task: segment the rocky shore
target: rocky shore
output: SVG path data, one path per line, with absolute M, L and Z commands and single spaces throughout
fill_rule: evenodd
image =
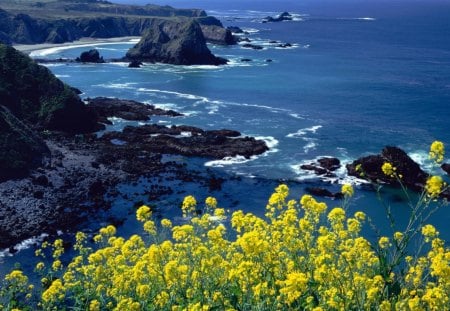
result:
M 130 183 L 140 177 L 157 177 L 169 172 L 174 173 L 181 180 L 195 177 L 182 163 L 161 161 L 164 154 L 172 154 L 219 159 L 228 156 L 242 155 L 247 157 L 262 153 L 268 150 L 264 142 L 248 137 L 242 137 L 239 132 L 231 130 L 219 130 L 205 131 L 197 127 L 183 126 L 166 127 L 154 124 L 137 127 L 127 127 L 121 132 L 107 132 L 101 137 L 91 134 L 74 135 L 57 132 L 47 132 L 43 139 L 49 151 L 49 162 L 31 170 L 28 177 L 0 182 L 0 248 L 8 247 L 27 238 L 45 232 L 51 234 L 62 228 L 73 228 L 95 214 L 100 209 L 107 209 L 110 203 L 105 197 L 113 197 L 116 185 L 120 182 Z M 175 117 L 182 115 L 171 110 L 164 110 L 133 101 L 107 98 L 87 99 L 90 111 L 97 116 L 99 121 L 109 124 L 108 117 L 119 117 L 129 120 L 148 120 L 151 115 L 164 115 Z M 159 195 L 155 192 L 153 200 Z M 164 193 L 173 189 L 165 189 Z

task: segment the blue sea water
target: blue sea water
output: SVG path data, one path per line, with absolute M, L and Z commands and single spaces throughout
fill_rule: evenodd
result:
M 437 139 L 450 144 L 450 19 L 450 3 L 423 1 L 273 1 L 168 1 L 155 1 L 177 7 L 198 7 L 206 9 L 208 14 L 220 18 L 225 26 L 234 25 L 247 30 L 252 43 L 264 46 L 260 51 L 234 46 L 210 46 L 214 54 L 230 59 L 228 66 L 178 66 L 149 64 L 139 69 L 129 69 L 126 64 L 57 64 L 48 66 L 61 79 L 85 92 L 82 97 L 106 96 L 132 99 L 179 111 L 187 115 L 181 119 L 161 118 L 151 120 L 163 124 L 188 124 L 208 129 L 229 128 L 266 140 L 271 148 L 266 154 L 250 159 L 236 158 L 211 161 L 202 159 L 186 160 L 193 166 L 228 176 L 241 176 L 241 181 L 224 183 L 224 196 L 214 192 L 222 206 L 263 214 L 266 200 L 273 189 L 281 180 L 297 181 L 291 185 L 293 196 L 299 198 L 308 186 L 320 185 L 337 192 L 342 183 L 352 182 L 358 188 L 350 210 L 364 210 L 383 231 L 388 231 L 386 215 L 374 192 L 359 188 L 361 181 L 347 177 L 344 169 L 338 170 L 338 178 L 329 179 L 326 184 L 298 167 L 322 156 L 337 156 L 344 164 L 364 155 L 378 152 L 386 145 L 398 145 L 430 172 L 439 172 L 427 159 L 429 143 Z M 160 202 L 162 215 L 176 218 L 179 214 L 178 205 L 183 195 L 189 193 L 203 199 L 210 193 L 193 185 L 179 184 L 180 193 Z M 385 189 L 383 193 L 386 202 L 392 206 L 400 226 L 407 221 L 409 210 L 396 191 Z M 135 42 L 95 45 L 105 58 L 123 56 Z M 450 213 L 445 206 L 432 219 L 445 240 L 450 241 Z M 77 57 L 87 46 L 34 52 L 34 57 Z M 295 20 L 281 23 L 261 23 L 262 17 L 276 15 L 284 10 L 295 14 Z M 131 203 L 117 200 L 114 211 L 127 214 Z M 127 234 L 135 227 L 132 214 L 121 230 Z M 293 48 L 277 48 L 272 40 L 292 44 Z M 119 129 L 130 122 L 115 120 L 114 129 Z M 136 191 L 136 187 L 129 189 L 123 184 L 124 191 Z M 244 58 L 251 58 L 252 62 L 240 62 Z M 333 206 L 340 202 L 327 200 Z

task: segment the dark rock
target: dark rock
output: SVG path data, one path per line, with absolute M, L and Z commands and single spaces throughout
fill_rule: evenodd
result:
M 246 43 L 248 44 L 243 44 L 242 47 L 245 48 L 249 48 L 257 50 L 262 50 L 263 48 L 263 47 L 258 45 L 250 44 Z
M 204 36 L 205 40 L 211 43 L 223 45 L 232 45 L 237 44 L 237 39 L 233 36 L 231 31 L 220 26 L 209 26 L 201 25 L 201 29 Z
M 79 95 L 83 93 L 82 91 L 77 88 L 70 86 L 70 88 L 75 94 Z
M 206 45 L 206 42 L 199 24 L 195 20 L 185 21 L 163 20 L 154 22 L 142 38 L 140 42 L 128 51 L 126 57 L 130 60 L 167 63 L 179 65 L 192 65 L 197 64 L 202 65 L 217 65 L 226 64 L 226 60 L 213 55 Z
M 239 27 L 235 26 L 234 26 L 228 26 L 227 29 L 231 31 L 232 33 L 241 34 L 245 32 Z
M 284 12 L 282 13 L 276 17 L 267 16 L 263 21 L 264 22 L 276 22 L 287 21 L 291 21 L 293 18 L 291 14 L 287 12 Z
M 341 167 L 340 161 L 339 159 L 331 157 L 325 157 L 317 160 L 321 167 L 326 169 L 330 171 L 333 171 Z
M 285 44 L 280 44 L 276 46 L 280 48 L 285 48 L 292 47 L 292 44 L 288 43 L 283 43 Z
M 441 165 L 441 167 L 446 173 L 450 175 L 450 164 L 446 163 L 445 163 Z
M 237 40 L 239 42 L 248 42 L 248 43 L 252 41 L 248 38 L 246 37 L 238 37 Z
M 44 195 L 44 192 L 42 191 L 35 191 L 33 194 L 34 198 L 39 199 L 43 199 Z
M 168 127 L 155 124 L 136 127 L 126 126 L 122 132 L 109 132 L 104 134 L 101 139 L 106 142 L 116 139 L 126 142 L 129 149 L 138 148 L 162 154 L 179 154 L 189 156 L 198 156 L 218 159 L 240 155 L 248 158 L 253 155 L 258 155 L 268 150 L 265 142 L 251 137 L 235 137 L 238 132 L 229 130 L 213 131 L 204 131 L 198 128 L 182 126 L 176 126 Z M 191 135 L 180 135 L 187 132 Z
M 308 170 L 313 171 L 318 175 L 323 175 L 327 173 L 328 171 L 324 168 L 317 166 L 313 164 L 304 164 L 306 165 L 301 165 L 300 168 L 304 170 Z
M 42 175 L 37 176 L 34 180 L 33 178 L 33 183 L 36 185 L 44 186 L 48 186 L 49 185 L 49 181 L 47 177 L 48 176 Z
M 134 60 L 130 62 L 128 66 L 130 68 L 139 68 L 143 65 L 142 62 L 135 60 Z
M 76 61 L 86 63 L 103 63 L 105 62 L 103 58 L 98 51 L 99 50 L 94 49 L 90 49 L 92 50 L 82 52 L 79 58 L 76 59 Z
M 397 147 L 386 146 L 380 155 L 373 155 L 364 157 L 357 160 L 352 163 L 347 165 L 348 174 L 354 176 L 375 182 L 381 182 L 392 185 L 398 185 L 398 181 L 394 178 L 386 175 L 382 172 L 381 168 L 384 163 L 387 162 L 391 163 L 396 169 L 396 173 L 399 177 L 401 174 L 401 180 L 404 186 L 416 191 L 422 191 L 428 177 L 428 174 L 423 171 L 418 164 L 413 161 L 404 151 Z M 361 167 L 360 171 L 355 170 L 358 165 Z
M 93 99 L 89 98 L 87 100 L 89 109 L 97 115 L 99 122 L 107 124 L 109 122 L 107 118 L 112 117 L 116 117 L 133 121 L 146 121 L 150 119 L 149 116 L 154 115 L 163 115 L 175 117 L 183 115 L 172 110 L 163 110 L 152 105 L 146 104 L 131 100 L 126 100 L 114 98 L 98 97 Z
M 241 58 L 241 62 L 251 62 L 252 60 L 247 58 L 243 58 L 242 60 Z
M 324 188 L 318 187 L 309 187 L 305 189 L 309 194 L 316 196 L 334 198 L 339 199 L 343 197 L 342 193 L 338 192 L 337 193 L 333 193 L 330 191 Z
M 269 62 L 273 62 L 273 60 L 271 59 L 267 59 L 264 61 Z

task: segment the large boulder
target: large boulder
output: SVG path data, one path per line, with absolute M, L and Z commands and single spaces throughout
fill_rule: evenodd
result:
M 179 20 L 155 20 L 137 45 L 136 45 L 127 52 L 126 58 L 130 60 L 136 60 L 146 62 L 157 62 L 181 65 L 216 65 L 227 64 L 225 59 L 214 56 L 208 48 L 200 26 L 197 21 L 190 19 L 181 19 Z
M 58 130 L 73 133 L 93 132 L 97 127 L 95 114 L 91 113 L 73 90 L 68 86 L 54 76 L 46 67 L 38 65 L 30 58 L 26 55 L 16 50 L 12 47 L 0 44 L 0 96 L 1 100 L 0 104 L 8 108 L 15 117 L 29 125 L 43 129 Z
M 403 150 L 397 147 L 390 146 L 386 146 L 382 151 L 380 155 L 370 155 L 356 160 L 352 163 L 347 165 L 348 174 L 354 176 L 375 182 L 381 182 L 392 185 L 398 185 L 398 182 L 396 178 L 384 174 L 381 168 L 384 163 L 387 162 L 391 163 L 396 169 L 396 174 L 401 177 L 402 184 L 415 191 L 422 191 L 428 177 L 428 174 L 423 171 L 418 164 L 411 159 Z

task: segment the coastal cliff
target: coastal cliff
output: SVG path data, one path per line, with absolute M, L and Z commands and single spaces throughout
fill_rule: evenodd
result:
M 126 55 L 127 58 L 134 61 L 149 62 L 159 62 L 180 65 L 208 64 L 213 65 L 221 65 L 227 62 L 225 59 L 214 56 L 208 48 L 200 26 L 195 20 L 154 20 L 143 36 L 140 42 L 130 49 Z
M 74 3 L 62 1 L 47 2 L 38 4 L 23 2 L 0 0 L 0 41 L 7 44 L 16 43 L 20 44 L 61 43 L 77 40 L 83 37 L 105 38 L 129 36 L 141 36 L 148 27 L 156 19 L 164 18 L 169 19 L 183 18 L 198 20 L 207 41 L 218 44 L 232 44 L 236 43 L 230 31 L 224 28 L 216 18 L 207 16 L 203 10 L 193 9 L 177 9 L 167 6 L 148 5 L 144 6 L 91 3 Z
M 0 180 L 25 176 L 30 169 L 44 164 L 45 160 L 49 155 L 48 148 L 35 131 L 40 130 L 55 130 L 73 133 L 91 132 L 97 128 L 96 115 L 90 112 L 71 88 L 58 79 L 46 68 L 37 64 L 27 56 L 8 46 L 0 44 L 0 96 L 1 100 L 0 107 Z

